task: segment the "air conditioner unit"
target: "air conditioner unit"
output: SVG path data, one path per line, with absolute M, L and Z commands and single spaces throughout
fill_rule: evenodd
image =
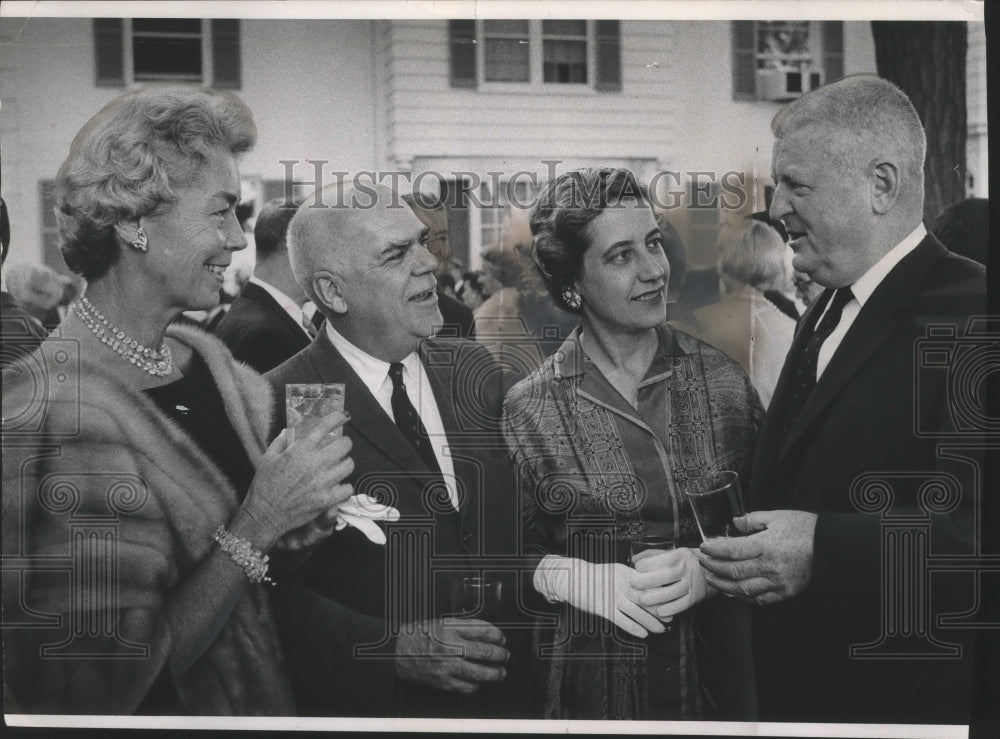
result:
M 807 67 L 799 70 L 773 69 L 757 69 L 757 91 L 759 99 L 773 101 L 788 101 L 798 97 L 822 85 L 822 76 L 820 72 Z

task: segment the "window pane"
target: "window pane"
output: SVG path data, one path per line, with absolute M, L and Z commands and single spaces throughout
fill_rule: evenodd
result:
M 522 36 L 527 37 L 529 34 L 529 20 L 486 20 L 484 23 L 484 30 L 487 35 L 498 34 L 505 34 Z
M 582 20 L 543 20 L 542 25 L 544 35 L 548 36 L 553 35 L 586 37 L 586 21 Z
M 530 82 L 530 73 L 529 44 L 525 41 L 510 39 L 485 38 L 484 77 L 486 81 L 515 82 Z
M 164 38 L 135 36 L 133 42 L 135 79 L 140 81 L 154 79 L 177 78 L 201 81 L 202 75 L 201 38 Z
M 138 18 L 131 21 L 134 33 L 191 33 L 200 35 L 201 29 L 201 19 L 144 19 Z
M 544 61 L 543 66 L 543 77 L 545 83 L 587 83 L 587 53 L 585 41 L 558 41 L 546 40 L 543 44 Z
M 761 21 L 756 24 L 757 32 L 757 68 L 785 69 L 807 65 L 811 60 L 809 37 L 809 21 Z

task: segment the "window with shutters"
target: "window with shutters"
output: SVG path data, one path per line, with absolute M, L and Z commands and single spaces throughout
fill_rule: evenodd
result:
M 197 83 L 223 89 L 239 89 L 241 85 L 240 32 L 239 19 L 173 19 L 147 18 L 125 19 L 103 18 L 94 20 L 96 68 L 96 82 L 98 86 L 122 87 L 156 81 L 177 81 Z
M 523 90 L 524 86 L 544 87 L 548 90 L 568 89 L 621 90 L 621 55 L 619 22 L 599 20 L 504 20 L 454 20 L 449 25 L 451 53 L 451 84 L 455 87 L 482 87 L 493 90 Z
M 733 99 L 738 100 L 760 100 L 787 101 L 818 87 L 843 77 L 843 21 L 733 21 L 732 26 L 733 76 Z

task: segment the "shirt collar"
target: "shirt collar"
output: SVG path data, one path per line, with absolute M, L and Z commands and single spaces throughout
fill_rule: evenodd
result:
M 900 261 L 918 246 L 921 241 L 927 236 L 927 230 L 921 222 L 913 231 L 888 252 L 851 286 L 852 295 L 862 307 L 883 280 Z
M 374 396 L 388 378 L 390 364 L 369 354 L 356 346 L 337 331 L 332 325 L 331 321 L 327 320 L 324 325 L 330 341 L 359 377 Z M 401 361 L 404 368 L 404 379 L 417 379 L 420 375 L 420 361 L 416 352 L 412 352 Z
M 579 340 L 582 327 L 577 325 L 553 356 L 553 366 L 555 378 L 570 378 L 584 374 L 584 367 L 586 359 Z M 656 327 L 659 345 L 656 357 L 669 357 L 688 353 L 680 343 L 674 331 L 664 323 Z
M 286 294 L 277 288 L 255 276 L 251 276 L 249 282 L 266 291 L 291 318 L 301 325 L 305 319 L 302 309 Z

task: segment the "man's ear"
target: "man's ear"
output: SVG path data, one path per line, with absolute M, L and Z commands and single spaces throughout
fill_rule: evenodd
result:
M 318 301 L 324 306 L 338 314 L 346 314 L 348 310 L 345 288 L 346 284 L 341 275 L 324 270 L 315 273 L 313 277 L 313 288 Z
M 900 193 L 900 180 L 898 167 L 891 161 L 874 161 L 871 167 L 872 177 L 872 207 L 874 212 L 881 215 L 888 213 L 892 208 Z

